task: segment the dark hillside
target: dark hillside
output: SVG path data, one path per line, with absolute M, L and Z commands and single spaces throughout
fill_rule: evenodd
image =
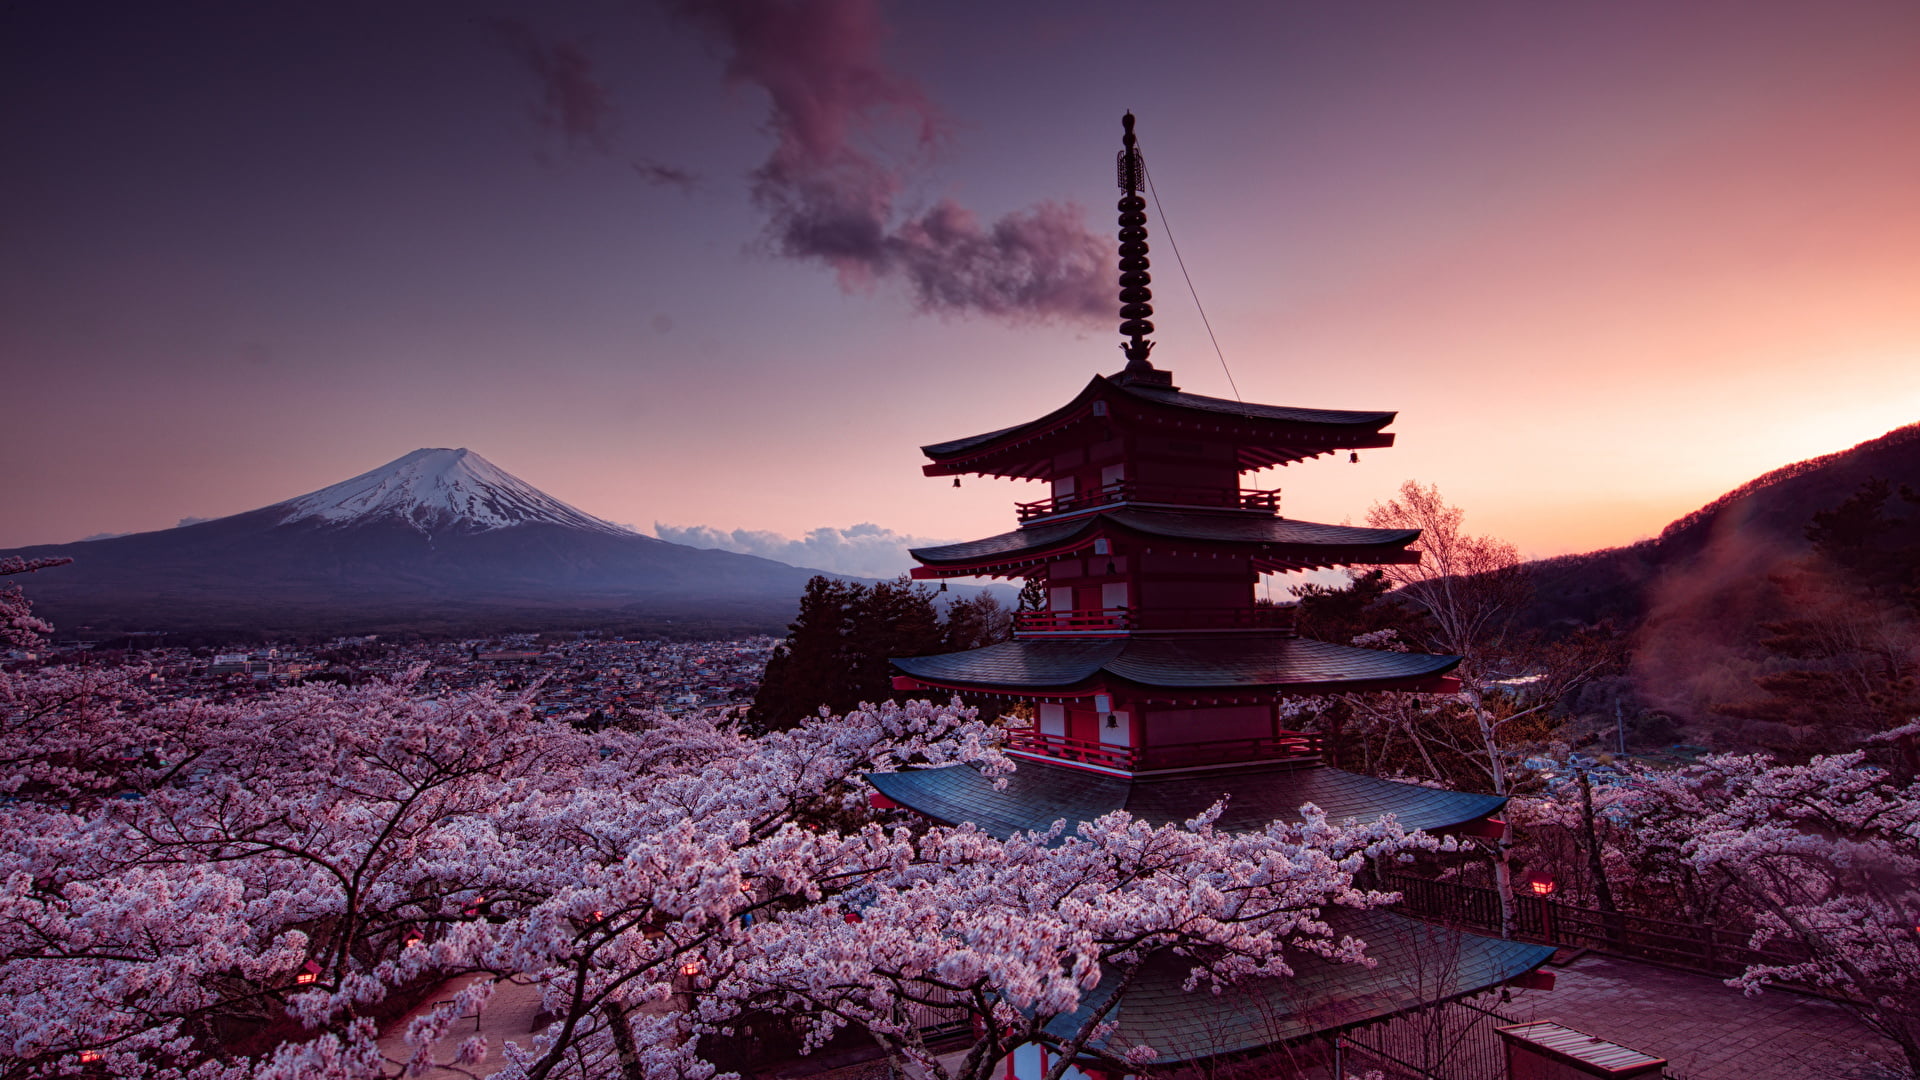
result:
M 1739 578 L 1750 573 L 1762 577 L 1780 559 L 1802 556 L 1813 550 L 1806 534 L 1815 514 L 1836 508 L 1872 479 L 1920 487 L 1920 425 L 1915 423 L 1845 450 L 1785 466 L 1763 475 L 1668 525 L 1657 538 L 1628 546 L 1532 562 L 1537 596 L 1527 621 L 1541 627 L 1612 620 L 1623 626 L 1639 625 L 1646 618 L 1659 588 L 1680 585 L 1677 575 Z
M 1920 710 L 1920 492 L 1920 426 L 1915 424 L 1845 450 L 1773 470 L 1673 523 L 1656 538 L 1629 546 L 1531 563 L 1536 593 L 1524 621 L 1552 635 L 1605 620 L 1631 636 L 1633 696 L 1642 715 L 1682 720 L 1689 740 L 1728 750 L 1764 750 L 1793 758 L 1854 748 Z

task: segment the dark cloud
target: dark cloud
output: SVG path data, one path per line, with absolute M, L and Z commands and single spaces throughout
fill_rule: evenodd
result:
M 761 87 L 770 97 L 769 128 L 778 141 L 772 155 L 752 174 L 754 199 L 769 215 L 769 235 L 776 250 L 788 257 L 822 262 L 834 269 L 843 288 L 863 287 L 883 278 L 905 280 L 924 309 L 945 313 L 980 313 L 1011 319 L 1090 321 L 1114 315 L 1113 242 L 1087 231 L 1077 206 L 1048 202 L 983 225 L 973 213 L 946 199 L 916 217 L 898 207 L 910 163 L 890 159 L 877 148 L 883 135 L 904 128 L 924 155 L 942 135 L 941 115 L 913 81 L 887 69 L 879 57 L 885 28 L 874 0 L 670 0 L 673 10 L 723 43 L 729 81 Z
M 639 159 L 630 163 L 635 172 L 646 182 L 653 185 L 677 187 L 684 192 L 692 192 L 700 183 L 700 178 L 695 174 L 685 169 L 648 159 Z
M 539 79 L 543 89 L 542 102 L 532 110 L 536 121 L 565 137 L 569 143 L 584 144 L 603 151 L 607 150 L 614 111 L 609 92 L 594 76 L 590 59 L 580 47 L 567 41 L 545 42 L 529 25 L 517 19 L 505 18 L 490 22 L 503 44 Z

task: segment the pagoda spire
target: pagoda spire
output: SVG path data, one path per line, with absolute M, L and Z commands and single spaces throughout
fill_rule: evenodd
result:
M 1153 332 L 1150 280 L 1145 208 L 1146 202 L 1140 193 L 1145 186 L 1145 167 L 1134 132 L 1135 118 L 1130 111 L 1123 116 L 1123 147 L 1116 159 L 1117 183 L 1123 195 L 1118 203 L 1120 292 L 1120 333 L 1128 339 L 1121 347 L 1129 362 L 1119 378 L 1130 382 L 1170 383 L 1170 376 L 1152 366 L 1148 358 L 1156 343 L 1146 338 Z

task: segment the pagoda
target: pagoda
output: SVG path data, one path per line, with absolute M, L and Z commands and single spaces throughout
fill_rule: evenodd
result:
M 1322 762 L 1320 736 L 1290 727 L 1281 703 L 1289 697 L 1370 691 L 1445 692 L 1459 657 L 1361 648 L 1297 637 L 1287 609 L 1258 602 L 1259 575 L 1270 572 L 1418 562 L 1417 531 L 1320 524 L 1282 517 L 1279 491 L 1242 487 L 1242 473 L 1391 445 L 1394 414 L 1253 404 L 1183 392 L 1149 357 L 1154 349 L 1143 166 L 1129 112 L 1118 162 L 1122 371 L 1094 378 L 1069 402 L 1033 421 L 924 447 L 926 475 L 1003 477 L 1045 481 L 1049 497 L 1016 505 L 1017 529 L 980 540 L 914 550 L 917 580 L 981 575 L 1040 583 L 1045 609 L 1017 612 L 1013 640 L 963 652 L 893 659 L 895 690 L 1003 698 L 1030 704 L 1032 724 L 1007 730 L 1005 750 L 1018 768 L 998 783 L 967 764 L 871 775 L 881 801 L 945 823 L 971 822 L 997 836 L 1092 820 L 1119 808 L 1155 824 L 1187 820 L 1225 798 L 1220 828 L 1256 830 L 1313 802 L 1336 820 L 1394 814 L 1407 829 L 1494 836 L 1504 798 L 1434 789 L 1339 771 Z M 1290 1041 L 1499 985 L 1541 965 L 1552 950 L 1431 927 L 1379 910 L 1342 916 L 1386 958 L 1375 970 L 1308 962 L 1314 976 L 1274 985 L 1248 998 L 1251 1018 L 1224 1027 L 1219 1002 L 1168 1005 L 1182 995 L 1152 995 L 1157 1005 L 1117 1010 L 1122 1037 L 1179 1049 L 1171 1060 L 1197 1060 L 1274 1043 L 1279 1016 Z M 1438 951 L 1454 956 L 1446 979 L 1413 969 Z M 1176 987 L 1184 968 L 1170 963 L 1167 976 Z

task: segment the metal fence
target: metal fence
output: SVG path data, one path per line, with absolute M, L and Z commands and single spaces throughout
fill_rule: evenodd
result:
M 1758 948 L 1750 945 L 1748 932 L 1624 913 L 1611 913 L 1537 896 L 1519 895 L 1514 898 L 1514 936 L 1563 946 L 1580 947 L 1724 977 L 1737 975 L 1751 964 L 1794 964 L 1806 960 L 1806 953 L 1793 942 L 1778 939 Z M 1378 888 L 1400 892 L 1403 897 L 1398 907 L 1416 916 L 1452 925 L 1498 933 L 1501 929 L 1500 899 L 1496 889 L 1388 873 L 1375 876 Z
M 1496 1027 L 1521 1021 L 1472 1002 L 1460 1001 L 1411 1011 L 1345 1033 L 1337 1042 L 1340 1073 L 1361 1075 L 1375 1069 L 1396 1080 L 1504 1080 L 1507 1075 L 1505 1049 Z

